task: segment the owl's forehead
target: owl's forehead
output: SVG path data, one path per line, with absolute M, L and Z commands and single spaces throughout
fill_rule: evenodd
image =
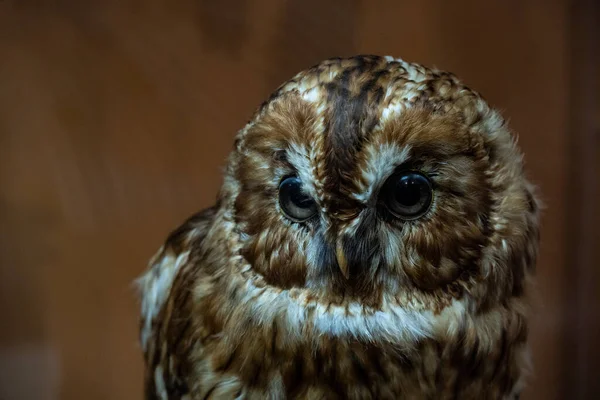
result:
M 456 77 L 452 74 L 390 57 L 370 56 L 358 56 L 350 58 L 340 58 L 330 59 L 299 73 L 279 88 L 271 98 L 275 99 L 289 92 L 299 93 L 306 101 L 327 105 L 340 101 L 346 104 L 340 106 L 348 111 L 348 101 L 367 101 L 363 104 L 355 104 L 355 111 L 361 111 L 360 105 L 377 108 L 384 112 L 393 112 L 395 107 L 408 106 L 451 100 L 459 91 L 469 91 L 466 87 L 462 86 Z
M 338 208 L 351 208 L 366 198 L 374 185 L 401 164 L 418 154 L 440 159 L 468 151 L 473 141 L 465 128 L 483 120 L 489 108 L 480 96 L 460 83 L 454 75 L 388 57 L 366 56 L 347 59 L 328 60 L 297 75 L 281 87 L 260 110 L 241 135 L 244 149 L 263 155 L 265 160 L 270 160 L 270 152 L 284 151 L 289 161 L 314 194 L 320 198 L 346 199 L 346 204 L 337 204 Z

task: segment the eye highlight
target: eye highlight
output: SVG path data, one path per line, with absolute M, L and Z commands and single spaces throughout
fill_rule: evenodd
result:
M 429 209 L 431 205 L 433 197 L 433 189 L 430 181 L 424 174 L 413 171 L 401 171 L 392 175 L 385 183 L 380 193 L 379 199 L 389 211 L 391 213 L 398 218 L 406 220 L 413 220 L 418 218 L 425 214 Z
M 317 205 L 313 198 L 306 193 L 303 189 L 302 181 L 297 177 L 288 177 L 281 182 L 279 188 L 279 204 L 284 214 L 290 219 L 297 222 L 303 222 L 317 214 Z

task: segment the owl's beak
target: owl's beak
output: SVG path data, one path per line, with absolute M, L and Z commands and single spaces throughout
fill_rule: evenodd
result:
M 343 245 L 342 236 L 339 236 L 336 241 L 336 256 L 338 265 L 344 277 L 347 279 L 349 278 L 349 271 L 348 264 L 345 253 L 343 247 Z

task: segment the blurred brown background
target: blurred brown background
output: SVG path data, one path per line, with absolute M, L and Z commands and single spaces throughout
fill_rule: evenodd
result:
M 194 211 L 211 204 L 221 181 L 221 170 L 235 134 L 270 91 L 298 71 L 327 57 L 367 53 L 387 54 L 453 71 L 482 93 L 507 116 L 520 137 L 530 175 L 541 188 L 545 205 L 539 273 L 540 302 L 531 332 L 536 369 L 525 399 L 600 398 L 599 259 L 599 152 L 600 108 L 598 2 L 594 0 L 503 1 L 235 0 L 192 1 L 0 0 L 0 399 L 141 399 L 142 363 L 137 341 L 137 302 L 131 283 L 171 229 Z

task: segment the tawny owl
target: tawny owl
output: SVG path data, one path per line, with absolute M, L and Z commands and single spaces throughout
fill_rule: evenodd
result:
M 147 399 L 279 399 L 518 398 L 528 366 L 527 334 L 528 284 L 533 274 L 538 245 L 538 205 L 532 186 L 524 176 L 522 156 L 505 121 L 479 94 L 463 85 L 454 75 L 390 57 L 362 56 L 345 59 L 330 59 L 295 76 L 272 95 L 237 136 L 216 205 L 193 216 L 169 236 L 140 281 L 142 292 L 141 342 L 145 356 Z

